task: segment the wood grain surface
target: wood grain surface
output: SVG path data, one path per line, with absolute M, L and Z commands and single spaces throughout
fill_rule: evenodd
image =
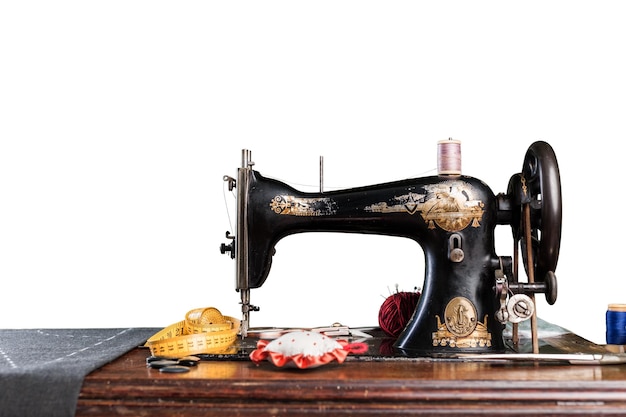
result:
M 278 368 L 268 362 L 259 365 L 243 360 L 224 360 L 202 361 L 185 374 L 166 374 L 146 366 L 149 349 L 138 348 L 92 373 L 86 378 L 78 401 L 77 416 L 133 415 L 142 416 L 275 416 L 343 415 L 360 416 L 386 415 L 507 416 L 626 415 L 626 365 L 574 365 L 421 359 L 367 359 L 351 358 L 342 364 L 335 363 L 314 369 L 292 369 Z M 551 341 L 542 340 L 544 348 L 557 344 L 562 351 L 574 347 L 602 351 L 602 346 L 592 346 L 574 335 L 564 334 Z

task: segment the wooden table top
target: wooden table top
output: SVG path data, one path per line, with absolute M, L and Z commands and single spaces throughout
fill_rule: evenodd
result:
M 263 416 L 276 415 L 295 416 L 317 414 L 340 415 L 445 415 L 449 416 L 474 415 L 494 416 L 533 415 L 626 415 L 626 365 L 573 365 L 413 358 L 367 358 L 349 357 L 343 364 L 333 363 L 313 369 L 278 368 L 268 362 L 257 365 L 247 360 L 203 360 L 187 373 L 166 374 L 145 365 L 150 350 L 140 347 L 86 376 L 78 402 L 77 416 L 128 415 L 170 416 L 245 415 Z M 582 349 L 586 352 L 606 352 L 604 347 L 592 344 L 570 333 L 542 339 L 542 346 L 547 349 Z

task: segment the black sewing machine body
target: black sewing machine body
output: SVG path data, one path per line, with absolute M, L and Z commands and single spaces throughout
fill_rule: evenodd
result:
M 444 331 L 448 304 L 454 314 L 450 317 L 463 340 L 464 348 L 491 346 L 495 349 L 502 349 L 501 338 L 502 324 L 488 318 L 496 308 L 496 298 L 493 288 L 494 270 L 499 267 L 499 261 L 494 249 L 493 238 L 496 221 L 496 199 L 492 191 L 479 180 L 463 176 L 452 178 L 428 177 L 338 191 L 319 193 L 303 193 L 278 181 L 266 178 L 256 171 L 250 171 L 249 200 L 246 214 L 248 219 L 248 244 L 250 261 L 247 266 L 250 288 L 259 288 L 268 276 L 275 245 L 283 237 L 297 233 L 314 231 L 367 233 L 403 237 L 415 240 L 424 251 L 425 277 L 421 300 L 412 322 L 398 342 L 399 346 L 406 344 L 414 349 L 431 351 L 434 341 L 444 349 L 457 337 Z M 389 259 L 388 262 L 402 262 L 411 270 L 412 259 Z M 461 251 L 464 259 L 458 262 L 450 260 Z M 470 300 L 485 300 L 478 303 Z
M 269 274 L 277 242 L 288 235 L 307 232 L 333 232 L 375 234 L 408 238 L 417 242 L 424 252 L 425 268 L 422 294 L 412 318 L 393 345 L 401 354 L 416 355 L 498 352 L 505 350 L 502 335 L 506 319 L 496 315 L 512 287 L 519 292 L 552 292 L 555 298 L 555 283 L 538 278 L 539 283 L 524 288 L 513 275 L 511 257 L 502 257 L 495 254 L 494 239 L 497 224 L 512 224 L 515 238 L 519 239 L 520 209 L 525 200 L 534 201 L 533 210 L 542 213 L 547 209 L 536 201 L 553 202 L 547 196 L 545 167 L 526 164 L 535 171 L 512 177 L 508 194 L 495 194 L 485 183 L 473 177 L 461 175 L 438 175 L 328 192 L 303 192 L 275 179 L 267 178 L 251 168 L 253 164 L 244 150 L 243 162 L 236 181 L 228 176 L 231 188 L 237 188 L 238 211 L 236 236 L 229 236 L 234 242 L 230 245 L 222 245 L 222 253 L 229 252 L 236 261 L 236 289 L 241 292 L 244 336 L 247 329 L 249 313 L 256 308 L 249 302 L 250 289 L 262 286 Z M 545 265 L 547 248 L 536 239 L 528 256 L 537 255 L 530 268 L 533 272 L 538 261 Z M 553 271 L 556 265 L 554 239 L 551 239 L 551 258 L 547 260 L 549 270 Z M 390 259 L 386 262 L 405 263 L 412 270 L 413 259 Z M 549 173 L 558 179 L 558 169 L 549 168 Z M 531 229 L 534 237 L 540 228 L 535 222 Z M 560 205 L 557 211 L 560 232 Z M 557 202 L 561 203 L 559 188 Z M 532 194 L 523 190 L 536 190 Z

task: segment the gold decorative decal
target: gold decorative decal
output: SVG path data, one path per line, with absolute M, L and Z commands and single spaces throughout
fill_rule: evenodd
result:
M 473 198 L 475 193 L 471 185 L 462 181 L 451 180 L 441 183 L 424 186 L 424 193 L 409 192 L 408 194 L 394 197 L 392 203 L 382 202 L 365 207 L 366 211 L 385 213 L 406 212 L 412 215 L 418 211 L 427 223 L 429 229 L 434 229 L 436 225 L 445 230 L 451 232 L 463 230 L 471 224 L 472 227 L 480 227 L 480 220 L 482 219 L 484 203 Z
M 437 315 L 435 316 L 437 320 L 437 332 L 432 333 L 433 346 L 446 346 L 462 348 L 469 347 L 478 347 L 491 346 L 491 335 L 487 329 L 487 322 L 488 318 L 486 314 L 482 323 L 477 321 L 477 316 L 475 307 L 469 300 L 463 297 L 456 297 L 447 304 L 444 314 L 444 323 L 441 322 L 441 318 Z
M 365 207 L 365 211 L 384 213 L 407 212 L 412 215 L 420 209 L 427 194 L 407 193 L 409 194 L 394 197 L 395 202 L 390 205 L 386 202 L 377 203 Z
M 463 297 L 454 297 L 447 305 L 444 314 L 445 325 L 450 332 L 456 336 L 464 337 L 472 333 L 476 327 L 477 323 L 477 315 L 476 310 L 471 301 Z
M 276 195 L 270 203 L 270 208 L 277 214 L 299 216 L 318 216 L 331 215 L 337 213 L 336 204 L 331 198 L 298 198 L 293 196 L 283 195 Z

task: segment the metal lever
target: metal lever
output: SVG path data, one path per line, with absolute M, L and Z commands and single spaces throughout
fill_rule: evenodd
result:
M 236 189 L 236 180 L 233 178 L 227 175 L 225 175 L 224 174 L 223 179 L 225 182 L 228 182 L 228 187 L 229 191 L 232 191 L 235 187 Z
M 529 353 L 527 354 L 521 353 L 519 354 L 461 354 L 457 356 L 460 359 L 485 360 L 519 361 L 526 362 L 530 361 L 539 362 L 562 362 L 574 365 L 613 365 L 626 364 L 626 354 L 547 354 Z
M 220 246 L 220 252 L 223 254 L 227 253 L 225 252 L 230 252 L 230 256 L 233 260 L 235 257 L 234 242 L 235 236 L 231 235 L 229 231 L 226 232 L 226 237 L 227 239 L 231 239 L 231 243 L 227 245 L 228 244 L 222 243 Z
M 546 275 L 544 282 L 538 281 L 530 283 L 509 283 L 508 285 L 510 290 L 515 293 L 533 294 L 540 293 L 544 293 L 547 302 L 551 305 L 555 302 L 557 295 L 557 283 L 555 274 L 550 270 Z
M 464 258 L 464 252 L 461 246 L 461 236 L 455 233 L 449 236 L 449 251 L 448 255 L 449 259 L 453 262 L 458 263 L 462 262 Z

